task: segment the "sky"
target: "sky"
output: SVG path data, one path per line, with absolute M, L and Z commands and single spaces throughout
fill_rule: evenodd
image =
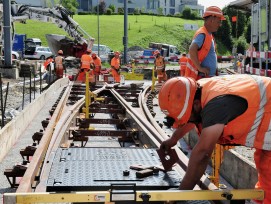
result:
M 198 4 L 202 5 L 206 8 L 203 9 L 205 9 L 210 6 L 217 6 L 222 9 L 223 9 L 223 7 L 227 6 L 229 3 L 234 1 L 236 0 L 212 0 L 214 1 L 208 0 L 198 0 Z

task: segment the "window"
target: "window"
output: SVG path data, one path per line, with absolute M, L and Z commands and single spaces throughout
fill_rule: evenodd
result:
M 175 7 L 175 0 L 170 0 L 170 7 Z
M 118 0 L 118 3 L 124 3 L 124 0 Z

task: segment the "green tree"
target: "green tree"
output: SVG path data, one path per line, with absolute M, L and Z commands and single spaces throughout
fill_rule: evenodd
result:
M 232 30 L 230 21 L 228 16 L 225 16 L 226 20 L 222 21 L 222 25 L 221 26 L 218 30 L 214 35 L 215 35 L 215 39 L 218 40 L 227 47 L 227 49 L 231 50 L 232 48 L 232 44 L 233 40 L 232 39 L 232 35 L 231 30 Z
M 116 10 L 116 6 L 111 4 L 110 3 L 109 7 L 112 11 L 114 14 Z
M 191 17 L 191 9 L 189 7 L 185 7 L 182 13 L 184 19 L 185 18 L 186 19 L 190 19 Z
M 247 30 L 246 28 L 245 36 L 247 43 L 250 43 L 251 39 L 251 18 L 249 18 L 247 25 Z
M 157 7 L 157 14 L 161 16 L 163 15 L 163 8 L 159 7 L 158 9 Z
M 78 4 L 77 0 L 62 0 L 61 2 L 62 6 L 69 10 L 73 13 L 76 13 L 77 11 L 77 7 L 78 9 L 79 3 Z

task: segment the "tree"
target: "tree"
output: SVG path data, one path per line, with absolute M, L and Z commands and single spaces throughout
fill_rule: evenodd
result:
M 105 14 L 106 12 L 106 4 L 104 0 L 102 0 L 99 4 L 99 13 L 101 14 Z
M 222 25 L 221 26 L 218 30 L 214 35 L 215 35 L 215 39 L 218 40 L 227 47 L 227 49 L 231 50 L 232 48 L 232 44 L 233 40 L 232 39 L 232 35 L 231 31 L 232 29 L 230 21 L 228 16 L 225 16 L 226 20 L 222 21 Z
M 191 9 L 189 7 L 185 7 L 182 13 L 184 19 L 185 18 L 186 19 L 190 19 L 191 17 Z
M 157 7 L 157 14 L 161 16 L 163 15 L 163 8 L 159 7 L 158 9 Z
M 62 6 L 69 10 L 73 13 L 76 13 L 77 11 L 77 7 L 78 9 L 79 3 L 78 4 L 77 0 L 62 0 L 61 2 Z
M 112 11 L 114 14 L 116 10 L 116 6 L 111 4 L 110 3 L 109 7 Z

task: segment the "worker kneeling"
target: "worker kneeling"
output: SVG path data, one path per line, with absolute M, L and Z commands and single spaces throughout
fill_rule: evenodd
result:
M 170 124 L 177 128 L 170 138 L 161 143 L 160 150 L 167 151 L 172 147 L 188 132 L 196 126 L 199 130 L 200 136 L 196 146 L 193 148 L 186 173 L 180 185 L 180 190 L 192 190 L 199 181 L 205 170 L 216 144 L 241 145 L 256 148 L 254 156 L 256 167 L 258 171 L 258 181 L 254 187 L 264 189 L 265 193 L 264 202 L 258 201 L 260 203 L 271 204 L 271 142 L 271 125 L 271 79 L 266 77 L 241 74 L 243 75 L 226 75 L 222 77 L 216 77 L 201 79 L 197 81 L 191 78 L 177 77 L 169 79 L 161 88 L 159 95 L 159 104 L 161 109 L 172 122 Z

